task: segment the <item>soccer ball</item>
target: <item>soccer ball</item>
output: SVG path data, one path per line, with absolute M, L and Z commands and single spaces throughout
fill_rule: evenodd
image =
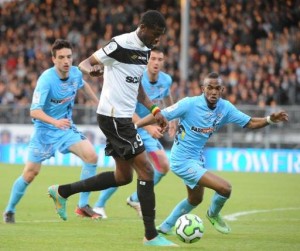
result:
M 202 237 L 204 233 L 204 227 L 203 222 L 199 216 L 192 214 L 185 214 L 178 218 L 175 224 L 175 229 L 176 235 L 182 242 L 189 243 L 194 243 L 200 240 Z

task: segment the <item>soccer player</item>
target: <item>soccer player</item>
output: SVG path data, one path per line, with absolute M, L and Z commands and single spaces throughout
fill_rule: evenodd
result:
M 162 108 L 172 105 L 173 103 L 172 97 L 170 92 L 170 88 L 172 84 L 172 80 L 171 76 L 161 71 L 164 63 L 164 54 L 161 48 L 156 47 L 152 48 L 147 68 L 144 72 L 142 78 L 142 85 L 150 99 L 157 105 Z M 161 144 L 158 139 L 162 137 L 161 128 L 157 125 L 150 125 L 143 128 L 139 128 L 138 132 L 144 143 L 147 154 L 154 166 L 154 185 L 156 185 L 166 174 L 169 170 L 169 162 L 166 154 Z M 108 200 L 118 188 L 116 187 L 106 189 L 101 192 L 98 200 L 95 204 L 93 210 L 97 213 L 102 215 L 102 218 L 107 218 L 107 216 L 104 208 Z M 131 196 L 127 198 L 127 204 L 136 210 L 139 216 L 142 217 L 140 204 L 137 193 L 135 191 Z M 133 117 L 134 122 L 150 113 L 148 109 L 140 103 L 138 103 Z M 169 124 L 169 136 L 174 137 L 176 130 L 176 122 L 172 120 Z
M 138 176 L 137 187 L 137 191 L 141 206 L 145 231 L 144 245 L 151 246 L 178 246 L 159 235 L 155 227 L 155 199 L 153 179 L 153 167 L 148 159 L 145 151 L 145 147 L 132 121 L 137 101 L 141 103 L 151 111 L 159 125 L 164 127 L 167 121 L 161 114 L 159 107 L 153 104 L 145 92 L 141 83 L 141 77 L 148 61 L 150 49 L 156 45 L 159 41 L 160 37 L 164 34 L 166 26 L 165 20 L 160 12 L 153 10 L 149 10 L 142 15 L 138 28 L 134 32 L 127 33 L 114 37 L 106 46 L 101 48 L 79 64 L 81 71 L 91 76 L 98 77 L 103 74 L 104 81 L 97 112 L 97 118 L 100 129 L 105 135 L 107 140 L 107 144 L 105 149 L 106 153 L 114 158 L 116 166 L 115 171 L 108 171 L 99 174 L 86 180 L 64 185 L 53 185 L 48 188 L 49 195 L 53 198 L 57 212 L 62 219 L 67 220 L 66 209 L 66 201 L 68 197 L 79 192 L 98 191 L 113 187 L 129 184 L 133 178 L 133 171 L 135 170 Z
M 157 229 L 161 234 L 172 234 L 172 229 L 177 219 L 182 215 L 188 213 L 195 208 L 202 202 L 205 188 L 213 189 L 215 193 L 212 198 L 210 206 L 207 212 L 207 217 L 214 227 L 220 232 L 226 234 L 231 231 L 229 226 L 223 219 L 220 212 L 231 193 L 231 186 L 229 182 L 214 174 L 206 169 L 203 156 L 203 148 L 210 137 L 225 124 L 232 123 L 244 128 L 257 129 L 276 123 L 283 121 L 288 121 L 288 114 L 283 111 L 273 113 L 269 116 L 265 117 L 251 117 L 240 111 L 232 104 L 228 101 L 221 98 L 221 95 L 224 88 L 222 81 L 218 74 L 213 72 L 208 75 L 204 80 L 202 88 L 204 93 L 199 96 L 184 98 L 172 106 L 162 110 L 162 113 L 168 120 L 179 119 L 178 130 L 171 151 L 170 161 L 171 165 L 171 170 L 184 181 L 187 189 L 187 198 L 178 203 L 170 214 Z M 136 126 L 141 127 L 155 122 L 151 114 L 137 122 Z
M 81 89 L 94 104 L 98 104 L 98 99 L 87 82 L 82 79 L 82 73 L 76 66 L 72 66 L 72 51 L 71 44 L 65 40 L 58 39 L 54 43 L 51 50 L 54 66 L 44 71 L 39 78 L 35 89 L 33 95 L 30 111 L 30 115 L 33 119 L 34 127 L 34 132 L 31 137 L 28 149 L 28 158 L 21 176 L 17 178 L 13 185 L 9 201 L 3 216 L 4 223 L 15 223 L 15 218 L 16 206 L 23 196 L 28 186 L 40 172 L 42 162 L 54 156 L 57 150 L 64 154 L 71 152 L 79 157 L 83 160 L 83 165 L 81 175 L 81 180 L 96 175 L 96 168 L 98 157 L 93 146 L 82 133 L 78 131 L 72 120 L 72 111 L 77 91 Z M 96 214 L 88 204 L 88 199 L 89 193 L 81 193 L 76 213 L 79 215 L 89 217 L 96 219 L 101 217 L 101 215 Z

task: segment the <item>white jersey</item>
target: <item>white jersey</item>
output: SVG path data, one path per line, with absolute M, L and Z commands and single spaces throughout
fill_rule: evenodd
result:
M 114 37 L 106 46 L 100 49 L 93 54 L 97 60 L 104 64 L 104 81 L 99 104 L 96 113 L 112 117 L 125 118 L 131 118 L 134 113 L 137 101 L 138 90 L 143 72 L 146 67 L 150 53 L 150 49 L 144 45 L 137 35 L 135 30 L 134 32 L 128 33 Z

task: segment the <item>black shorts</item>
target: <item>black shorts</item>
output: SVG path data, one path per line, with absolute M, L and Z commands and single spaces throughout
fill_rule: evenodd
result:
M 97 119 L 99 127 L 106 137 L 107 142 L 105 150 L 105 154 L 108 156 L 118 157 L 122 158 L 126 160 L 130 159 L 139 154 L 145 150 L 144 144 L 140 136 L 135 128 L 131 118 L 116 118 L 103 115 L 97 113 Z

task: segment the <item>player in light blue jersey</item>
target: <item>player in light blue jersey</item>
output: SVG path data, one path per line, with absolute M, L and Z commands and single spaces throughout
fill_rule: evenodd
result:
M 142 84 L 146 93 L 152 102 L 161 108 L 164 108 L 173 104 L 173 102 L 170 90 L 172 84 L 172 80 L 171 76 L 161 71 L 164 63 L 164 53 L 160 48 L 156 47 L 151 49 L 151 53 L 148 61 L 147 68 L 144 72 L 142 78 Z M 169 170 L 169 162 L 163 147 L 158 139 L 162 137 L 161 128 L 157 125 L 149 125 L 143 128 L 139 128 L 138 132 L 144 143 L 148 155 L 154 167 L 154 185 L 156 185 Z M 98 200 L 95 204 L 94 211 L 100 214 L 105 218 L 107 218 L 107 216 L 104 208 L 108 200 L 118 188 L 113 186 L 112 188 L 106 189 L 101 192 Z M 127 204 L 136 210 L 139 216 L 142 216 L 139 200 L 136 191 L 131 196 L 127 198 Z M 137 102 L 135 113 L 132 120 L 135 121 L 146 116 L 151 112 L 142 104 Z M 174 137 L 176 130 L 176 124 L 174 120 L 169 123 L 169 136 Z
M 72 66 L 72 51 L 71 44 L 65 40 L 57 39 L 52 46 L 52 59 L 54 66 L 44 71 L 39 78 L 34 92 L 30 112 L 34 125 L 34 132 L 31 137 L 28 148 L 28 159 L 21 176 L 17 178 L 13 185 L 8 204 L 3 215 L 3 219 L 5 223 L 15 223 L 15 218 L 16 206 L 23 196 L 28 186 L 40 172 L 42 162 L 54 156 L 57 150 L 64 154 L 71 152 L 79 157 L 83 160 L 83 166 L 81 176 L 81 180 L 96 175 L 96 167 L 98 158 L 93 146 L 82 133 L 78 131 L 72 120 L 72 111 L 77 91 L 81 89 L 84 93 L 96 106 L 98 99 L 89 85 L 82 78 L 82 73 L 78 67 Z M 95 213 L 88 204 L 88 199 L 89 193 L 81 193 L 78 205 L 75 212 L 81 216 L 96 218 L 101 218 L 101 215 Z
M 204 80 L 202 88 L 203 94 L 199 96 L 185 98 L 173 105 L 163 110 L 162 113 L 169 121 L 178 118 L 179 122 L 178 128 L 172 148 L 170 157 L 171 169 L 176 175 L 182 179 L 186 186 L 188 195 L 186 199 L 177 204 L 171 213 L 158 228 L 158 231 L 163 234 L 173 234 L 172 229 L 177 219 L 182 215 L 188 213 L 196 207 L 203 201 L 204 187 L 212 189 L 216 192 L 212 198 L 210 206 L 207 212 L 207 217 L 214 227 L 220 232 L 226 234 L 230 232 L 230 228 L 221 216 L 220 212 L 231 193 L 231 184 L 227 181 L 207 170 L 205 166 L 203 155 L 203 150 L 206 143 L 213 134 L 226 124 L 232 123 L 244 128 L 255 129 L 262 128 L 270 124 L 281 122 L 288 121 L 288 114 L 283 111 L 273 113 L 269 116 L 265 117 L 250 117 L 239 110 L 232 104 L 228 101 L 221 98 L 223 87 L 222 80 L 217 73 L 210 73 Z M 151 114 L 136 123 L 138 128 L 155 122 Z

